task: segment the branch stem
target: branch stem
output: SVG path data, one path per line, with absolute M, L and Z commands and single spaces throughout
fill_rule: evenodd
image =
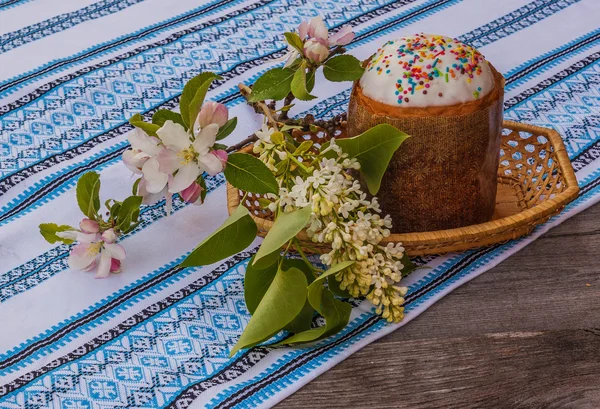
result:
M 240 82 L 238 85 L 240 92 L 248 102 L 250 104 L 255 107 L 258 107 L 263 112 L 271 126 L 278 130 L 277 122 L 275 118 L 273 117 L 273 113 L 269 107 L 263 101 L 255 102 L 250 102 L 248 99 L 251 93 L 251 88 Z

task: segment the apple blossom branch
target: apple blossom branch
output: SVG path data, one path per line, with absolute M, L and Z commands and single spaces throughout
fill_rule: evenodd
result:
M 248 101 L 251 91 L 250 87 L 242 83 L 237 86 L 249 105 L 258 113 L 263 113 L 267 119 L 268 122 L 273 128 L 278 129 L 284 125 L 301 127 L 300 132 L 318 131 L 321 130 L 331 135 L 341 128 L 345 128 L 348 115 L 344 112 L 326 120 L 319 119 L 315 119 L 312 114 L 308 114 L 301 118 L 289 118 L 286 111 L 277 112 L 275 108 L 275 101 L 271 101 L 269 105 L 264 102 L 266 101 L 252 102 Z M 240 142 L 230 146 L 225 150 L 229 153 L 236 151 L 256 141 L 258 136 L 252 134 Z M 284 106 L 290 105 L 294 98 L 291 92 L 286 98 L 284 102 Z

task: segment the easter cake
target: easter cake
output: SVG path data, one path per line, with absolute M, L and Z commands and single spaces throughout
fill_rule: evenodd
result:
M 439 35 L 418 34 L 387 42 L 366 62 L 364 75 L 356 82 L 352 91 L 348 112 L 348 132 L 350 136 L 358 135 L 378 123 L 389 123 L 411 136 L 395 154 L 383 179 L 379 198 L 383 212 L 391 215 L 394 222 L 393 232 L 397 233 L 439 230 L 465 226 L 489 221 L 494 213 L 503 109 L 504 79 L 486 59 L 474 48 L 451 38 Z

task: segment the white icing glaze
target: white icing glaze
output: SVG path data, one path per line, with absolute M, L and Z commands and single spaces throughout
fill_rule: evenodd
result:
M 373 56 L 360 80 L 360 85 L 364 95 L 376 101 L 389 105 L 400 107 L 448 106 L 475 100 L 486 95 L 493 89 L 494 83 L 493 73 L 484 57 L 476 49 L 461 42 L 448 37 L 428 34 L 416 34 L 385 43 Z

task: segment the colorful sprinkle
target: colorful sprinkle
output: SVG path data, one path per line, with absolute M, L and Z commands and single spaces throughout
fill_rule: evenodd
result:
M 420 94 L 427 95 L 427 91 L 439 77 L 445 83 L 461 80 L 470 85 L 475 77 L 482 74 L 482 65 L 485 61 L 484 56 L 474 48 L 447 37 L 434 35 L 417 34 L 394 41 L 389 41 L 380 48 L 367 66 L 367 71 L 374 71 L 378 75 L 396 75 L 392 69 L 392 65 L 400 65 L 403 78 L 396 81 L 394 90 L 398 104 L 408 103 L 408 98 L 401 96 L 407 94 L 414 95 L 418 90 Z M 477 99 L 484 92 L 480 86 L 475 90 L 471 89 L 473 98 Z M 443 97 L 441 91 L 437 97 Z M 449 63 L 449 56 L 453 57 Z M 403 86 L 404 78 L 406 81 Z

